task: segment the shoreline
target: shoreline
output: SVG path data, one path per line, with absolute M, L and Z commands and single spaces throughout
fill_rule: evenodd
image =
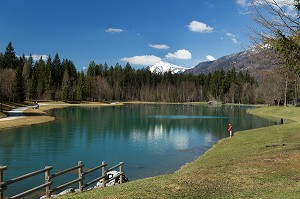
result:
M 71 107 L 75 106 L 92 107 L 116 106 L 122 106 L 126 104 L 171 104 L 194 105 L 207 105 L 207 102 L 190 102 L 178 103 L 158 102 L 131 101 L 127 102 L 113 102 L 109 104 L 108 103 L 94 102 L 84 102 L 76 104 L 72 104 L 63 102 L 39 102 L 39 109 L 33 109 L 31 105 L 27 107 L 22 111 L 21 116 L 11 116 L 0 118 L 0 133 L 4 131 L 2 130 L 21 127 L 40 124 L 50 122 L 55 120 L 55 117 L 48 115 L 47 111 L 53 109 Z
M 55 117 L 51 116 L 46 112 L 53 109 L 61 108 L 64 108 L 77 106 L 90 107 L 94 107 L 115 106 L 121 106 L 124 104 L 119 102 L 109 104 L 101 103 L 94 103 L 92 102 L 88 103 L 74 104 L 70 104 L 62 102 L 57 102 L 53 103 L 51 102 L 49 103 L 39 103 L 39 109 L 34 109 L 30 106 L 27 107 L 23 109 L 25 110 L 19 112 L 21 116 L 9 116 L 4 118 L 0 118 L 0 133 L 5 132 L 4 130 L 21 127 L 40 124 L 50 122 L 55 120 Z
M 195 160 L 184 165 L 173 173 L 135 180 L 120 186 L 108 187 L 105 189 L 94 190 L 86 192 L 73 194 L 69 194 L 61 198 L 109 198 L 112 192 L 118 197 L 131 198 L 136 195 L 155 197 L 150 194 L 159 192 L 164 196 L 171 198 L 179 198 L 185 196 L 189 196 L 197 198 L 252 198 L 249 196 L 255 196 L 265 198 L 281 198 L 285 196 L 293 198 L 297 190 L 298 177 L 297 173 L 299 164 L 295 160 L 300 160 L 297 146 L 300 145 L 294 141 L 299 139 L 299 135 L 293 132 L 299 132 L 299 126 L 300 118 L 298 113 L 299 109 L 295 109 L 295 107 L 263 107 L 263 108 L 252 109 L 246 112 L 262 117 L 282 118 L 292 121 L 283 125 L 277 125 L 255 129 L 247 130 L 238 132 L 233 138 L 225 138 L 218 141 L 209 149 Z M 63 108 L 73 106 L 71 105 L 57 105 L 52 107 L 44 106 L 43 111 L 58 108 Z M 229 190 L 227 185 L 229 182 L 232 186 Z M 290 190 L 292 195 L 287 195 Z M 292 182 L 294 185 L 290 187 Z M 280 191 L 273 191 L 276 189 Z
M 21 127 L 40 124 L 50 122 L 55 120 L 55 117 L 50 116 L 46 111 L 59 108 L 63 108 L 76 106 L 91 107 L 118 106 L 122 106 L 128 104 L 166 104 L 189 105 L 208 105 L 208 102 L 185 102 L 181 103 L 163 102 L 157 102 L 137 101 L 131 101 L 127 102 L 113 102 L 109 104 L 108 103 L 94 102 L 84 102 L 76 104 L 72 104 L 63 102 L 39 102 L 39 109 L 33 109 L 31 105 L 27 107 L 22 111 L 21 116 L 11 116 L 0 118 L 0 133 L 4 131 L 2 130 Z M 224 104 L 232 107 L 234 105 L 241 106 L 241 104 Z M 259 107 L 263 105 L 251 105 Z M 247 106 L 249 105 L 244 105 Z
M 241 131 L 231 138 L 225 138 L 218 141 L 202 155 L 195 160 L 184 165 L 178 170 L 173 173 L 135 180 L 120 186 L 108 187 L 104 189 L 96 189 L 80 193 L 68 194 L 61 199 L 74 198 L 78 199 L 91 198 L 111 198 L 112 192 L 116 198 L 132 198 L 138 195 L 142 198 L 157 198 L 157 193 L 161 193 L 159 198 L 183 198 L 187 197 L 192 198 L 298 198 L 299 190 L 299 165 L 300 156 L 298 152 L 300 144 L 294 141 L 299 139 L 299 128 L 300 117 L 298 113 L 299 109 L 292 107 L 261 107 L 263 108 L 251 109 L 248 113 L 261 117 L 284 118 L 292 122 L 281 125 L 276 125 L 260 128 Z

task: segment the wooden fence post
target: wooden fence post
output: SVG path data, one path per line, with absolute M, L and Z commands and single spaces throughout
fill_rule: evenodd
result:
M 102 182 L 102 187 L 105 187 L 106 186 L 106 165 L 105 167 L 106 163 L 104 160 L 102 163 L 102 176 L 105 176 L 102 180 L 103 184 Z
M 45 171 L 45 184 L 49 183 L 50 181 L 50 170 L 51 166 L 46 166 L 45 169 L 49 169 Z M 50 198 L 51 196 L 51 191 L 50 193 L 51 188 L 50 185 L 51 187 L 50 183 L 47 187 L 46 185 L 46 193 L 45 191 L 46 198 Z
M 119 172 L 122 173 L 123 171 L 123 164 L 125 163 L 121 162 L 120 161 Z M 124 183 L 123 182 L 123 174 L 121 174 L 120 179 L 120 184 Z
M 0 166 L 0 192 L 1 194 L 0 195 L 1 199 L 4 199 L 4 193 L 2 192 L 4 192 L 6 188 L 2 188 L 1 183 L 4 182 L 4 171 L 8 168 L 5 166 Z
M 83 190 L 83 165 L 82 161 L 79 161 L 78 164 L 78 166 L 80 166 L 78 169 L 78 178 L 80 179 L 79 182 L 79 191 L 82 192 Z

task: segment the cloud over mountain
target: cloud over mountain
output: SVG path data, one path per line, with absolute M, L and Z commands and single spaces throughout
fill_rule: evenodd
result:
M 211 56 L 212 55 L 207 55 L 206 58 L 208 61 L 215 61 L 216 60 L 215 57 Z
M 45 61 L 50 57 L 47 55 L 42 55 L 34 54 L 30 56 L 33 58 L 32 59 L 34 60 L 32 61 L 37 61 L 41 58 Z M 29 56 L 24 56 L 27 58 L 31 57 Z
M 182 50 L 177 50 L 176 52 L 172 53 L 168 53 L 165 57 L 165 58 L 170 59 L 190 59 L 192 58 L 192 54 L 189 51 L 185 49 L 180 49 Z
M 140 56 L 126 57 L 122 58 L 121 61 L 128 62 L 132 64 L 141 65 L 147 66 L 152 65 L 162 60 L 160 59 L 162 58 L 152 55 L 142 55 L 144 56 Z

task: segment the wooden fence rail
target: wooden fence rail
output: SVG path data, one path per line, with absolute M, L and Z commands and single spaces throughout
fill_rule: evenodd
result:
M 4 172 L 8 168 L 5 166 L 0 166 L 0 199 L 4 199 L 4 192 L 8 189 L 8 185 L 10 185 L 37 175 L 44 173 L 45 177 L 45 183 L 36 187 L 13 196 L 8 198 L 16 199 L 14 198 L 20 198 L 28 195 L 45 188 L 45 195 L 47 198 L 51 197 L 51 194 L 76 183 L 78 183 L 78 190 L 81 192 L 85 188 L 101 180 L 102 180 L 102 187 L 105 187 L 107 183 L 115 179 L 120 176 L 120 183 L 124 182 L 123 181 L 123 161 L 107 170 L 106 169 L 107 164 L 104 160 L 101 165 L 95 167 L 84 172 L 83 171 L 84 164 L 80 160 L 77 165 L 64 170 L 58 172 L 51 175 L 50 172 L 53 168 L 52 166 L 47 166 L 43 169 L 38 170 L 18 177 L 5 181 L 4 180 Z M 77 170 L 78 178 L 61 185 L 55 186 L 57 187 L 51 188 L 52 184 L 53 186 L 53 181 L 50 181 L 53 179 L 64 174 L 74 171 Z M 85 184 L 84 183 L 85 176 L 99 169 L 102 169 L 102 175 L 99 177 Z M 119 175 L 107 181 L 107 172 L 114 170 L 119 167 Z

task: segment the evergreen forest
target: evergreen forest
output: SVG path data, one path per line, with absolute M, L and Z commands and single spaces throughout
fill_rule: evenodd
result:
M 101 65 L 91 61 L 86 71 L 77 71 L 73 62 L 68 59 L 61 59 L 57 53 L 54 57 L 49 56 L 46 61 L 42 57 L 35 62 L 31 56 L 24 56 L 18 57 L 11 42 L 7 46 L 4 53 L 0 53 L 0 101 L 21 102 L 27 100 L 35 101 L 40 100 L 59 100 L 71 102 L 78 101 L 97 101 L 102 102 L 125 101 L 175 102 L 192 102 L 216 100 L 225 103 L 243 103 L 247 104 L 262 103 L 261 99 L 256 94 L 255 90 L 258 86 L 256 80 L 248 73 L 236 72 L 234 69 L 227 71 L 220 70 L 213 73 L 196 75 L 186 74 L 173 74 L 170 72 L 159 74 L 150 72 L 149 68 L 133 69 L 128 62 L 124 67 L 117 63 L 115 66 L 109 66 L 105 63 Z

